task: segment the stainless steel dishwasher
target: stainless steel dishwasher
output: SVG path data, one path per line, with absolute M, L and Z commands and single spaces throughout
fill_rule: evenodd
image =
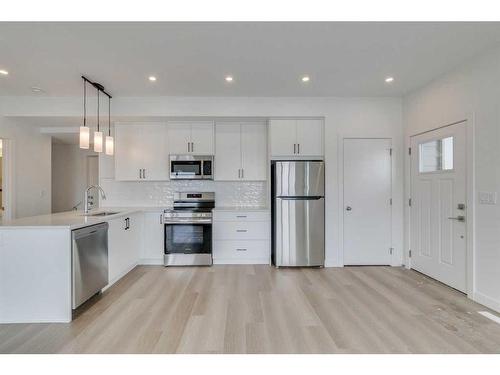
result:
M 108 284 L 108 223 L 102 223 L 78 229 L 72 231 L 72 308 L 75 309 L 99 291 Z

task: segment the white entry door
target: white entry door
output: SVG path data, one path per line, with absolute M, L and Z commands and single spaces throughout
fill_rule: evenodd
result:
M 392 260 L 391 250 L 391 139 L 344 139 L 344 208 L 344 233 L 343 237 L 344 249 L 344 265 L 390 265 Z
M 412 137 L 411 142 L 411 228 L 410 239 L 412 268 L 461 291 L 466 291 L 466 152 L 466 123 L 463 122 Z

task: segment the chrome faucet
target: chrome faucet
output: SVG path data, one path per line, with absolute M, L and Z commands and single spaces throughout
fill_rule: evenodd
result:
M 104 190 L 98 185 L 90 185 L 85 189 L 84 196 L 84 213 L 87 214 L 89 213 L 90 207 L 89 209 L 89 204 L 93 204 L 93 200 L 92 202 L 89 202 L 89 194 L 92 189 L 95 188 L 101 193 L 101 197 L 104 201 L 106 198 L 106 196 Z

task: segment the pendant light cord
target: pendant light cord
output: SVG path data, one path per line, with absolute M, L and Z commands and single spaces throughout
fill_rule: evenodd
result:
M 110 127 L 110 117 L 111 103 L 110 105 L 111 101 L 111 98 L 108 98 L 108 135 L 111 136 Z
M 86 83 L 87 83 L 85 79 L 84 82 L 84 94 L 83 107 L 84 111 L 83 126 L 86 127 Z
M 100 90 L 97 90 L 97 122 L 97 129 L 98 133 L 100 129 L 100 124 L 99 120 L 100 116 L 99 111 L 100 113 L 100 100 L 99 96 Z

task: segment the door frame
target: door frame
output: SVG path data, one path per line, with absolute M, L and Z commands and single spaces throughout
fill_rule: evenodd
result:
M 401 266 L 401 262 L 397 262 L 398 257 L 394 242 L 394 230 L 393 226 L 394 214 L 394 171 L 395 165 L 394 160 L 395 150 L 394 139 L 390 137 L 354 137 L 347 136 L 338 138 L 339 143 L 338 164 L 339 194 L 339 257 L 338 259 L 340 268 L 345 266 L 344 259 L 344 209 L 345 205 L 344 198 L 344 140 L 353 139 L 390 140 L 392 152 L 391 159 L 391 195 L 393 204 L 391 206 L 391 212 L 390 239 L 393 250 L 391 256 L 391 266 Z
M 465 147 L 466 157 L 465 168 L 466 184 L 465 188 L 466 194 L 466 233 L 467 237 L 466 246 L 466 294 L 468 298 L 473 299 L 475 281 L 474 278 L 475 236 L 475 214 L 476 208 L 474 199 L 475 193 L 474 182 L 475 178 L 474 159 L 474 115 L 470 114 L 460 120 L 452 122 L 424 131 L 408 135 L 407 139 L 408 151 L 411 145 L 412 137 L 428 133 L 454 125 L 463 123 L 465 127 Z M 411 206 L 409 206 L 409 200 L 412 196 L 412 176 L 411 159 L 415 154 L 413 149 L 411 155 L 407 151 L 406 156 L 407 160 L 406 162 L 408 174 L 406 180 L 408 181 L 406 206 L 407 210 L 405 217 L 407 238 L 405 242 L 406 248 L 404 260 L 407 269 L 412 269 L 411 259 L 409 253 L 411 246 L 411 229 L 412 225 L 411 220 Z
M 13 187 L 13 165 L 14 145 L 12 140 L 7 138 L 2 138 L 2 199 L 4 202 L 5 210 L 3 214 L 3 220 L 12 220 L 15 215 L 15 210 L 13 206 L 15 190 Z

